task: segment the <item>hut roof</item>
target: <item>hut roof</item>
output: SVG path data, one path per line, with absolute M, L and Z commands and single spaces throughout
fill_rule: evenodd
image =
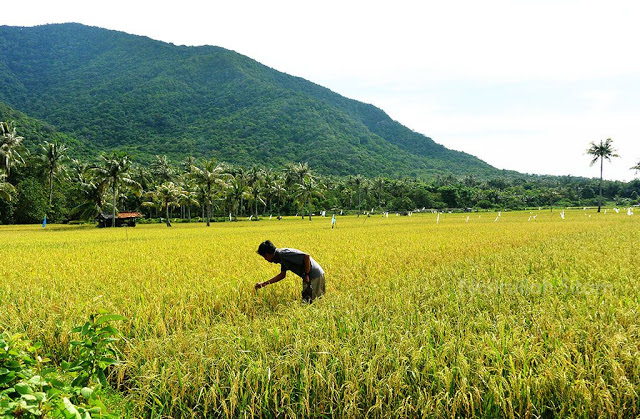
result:
M 117 214 L 117 218 L 140 218 L 144 216 L 141 213 L 137 212 L 121 212 Z
M 135 218 L 142 218 L 143 216 L 141 213 L 137 212 L 120 212 L 116 214 L 116 218 L 118 219 Z M 112 214 L 108 214 L 103 212 L 100 216 L 104 219 L 113 219 Z

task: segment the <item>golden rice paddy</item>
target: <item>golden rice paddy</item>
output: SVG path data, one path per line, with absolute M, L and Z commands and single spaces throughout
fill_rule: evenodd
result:
M 513 417 L 558 416 L 640 416 L 640 219 L 625 213 L 572 210 L 562 220 L 559 210 L 516 212 L 398 216 L 340 217 L 332 230 L 329 218 L 269 220 L 250 222 L 202 224 L 140 225 L 134 228 L 98 229 L 91 226 L 0 226 L 0 330 L 25 333 L 32 340 L 42 342 L 55 362 L 68 357 L 69 330 L 102 308 L 129 318 L 117 325 L 124 337 L 118 344 L 123 363 L 111 373 L 110 382 L 123 396 L 122 415 L 134 417 L 401 417 L 504 416 Z M 326 270 L 327 295 L 310 306 L 300 302 L 300 279 L 290 273 L 285 280 L 255 292 L 253 285 L 276 275 L 280 267 L 266 263 L 255 251 L 259 243 L 268 238 L 280 247 L 294 247 L 310 253 Z

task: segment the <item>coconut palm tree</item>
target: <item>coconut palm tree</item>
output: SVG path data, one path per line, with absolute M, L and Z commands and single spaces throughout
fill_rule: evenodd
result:
M 211 210 L 212 203 L 216 195 L 224 187 L 224 166 L 217 164 L 215 159 L 213 158 L 206 162 L 202 168 L 192 165 L 189 177 L 194 180 L 201 189 L 205 200 L 206 210 L 206 226 L 210 226 Z
M 276 177 L 272 183 L 270 188 L 272 193 L 275 195 L 277 204 L 278 218 L 280 219 L 281 215 L 282 199 L 282 195 L 286 194 L 286 190 L 283 178 Z
M 287 181 L 289 185 L 301 184 L 307 176 L 311 175 L 311 170 L 307 163 L 301 162 L 303 163 L 293 163 L 289 164 L 286 171 Z
M 274 199 L 273 190 L 273 186 L 277 179 L 277 173 L 270 169 L 262 169 L 262 184 L 264 188 L 264 195 L 265 199 L 264 204 L 263 213 L 267 213 L 267 207 L 270 214 L 273 212 L 273 197 Z
M 365 208 L 368 208 L 368 204 L 367 206 L 368 200 L 373 189 L 373 185 L 372 185 L 371 181 L 366 178 L 364 178 L 361 188 L 364 199 L 363 201 L 365 204 Z
M 258 206 L 259 204 L 264 206 L 266 203 L 266 199 L 265 192 L 266 194 L 266 189 L 262 183 L 258 182 L 252 187 L 250 187 L 248 191 L 250 203 L 253 203 L 255 219 L 258 220 L 259 216 Z
M 229 181 L 226 190 L 226 200 L 227 200 L 231 211 L 236 219 L 245 199 L 250 200 L 251 198 L 250 189 L 247 184 L 245 175 L 242 170 L 234 175 L 229 175 Z
M 179 199 L 179 204 L 186 207 L 187 211 L 187 216 L 190 223 L 191 221 L 191 210 L 192 206 L 200 207 L 200 205 L 197 194 L 197 188 L 187 183 L 183 192 Z
M 233 195 L 239 199 L 239 206 L 237 202 L 233 205 L 236 209 L 235 215 L 237 219 L 238 213 L 242 217 L 244 213 L 244 200 L 250 201 L 250 193 L 248 181 L 248 175 L 242 167 L 237 167 L 235 168 L 229 168 L 228 173 L 233 176 L 232 182 L 234 191 Z
M 611 161 L 611 157 L 619 157 L 616 151 L 613 147 L 611 138 L 609 138 L 604 141 L 600 140 L 601 141 L 597 144 L 591 141 L 589 150 L 587 148 L 587 154 L 593 156 L 590 165 L 594 164 L 600 159 L 600 174 L 599 193 L 599 197 L 598 212 L 601 212 L 602 198 L 603 167 L 603 163 L 605 159 Z
M 156 185 L 156 182 L 150 170 L 146 166 L 139 164 L 132 164 L 131 175 L 132 179 L 140 184 L 142 191 L 149 191 L 154 189 Z M 149 218 L 153 217 L 158 218 L 158 208 L 154 206 L 151 208 L 155 210 L 155 213 L 150 209 L 148 213 Z M 146 197 L 140 196 L 136 201 L 136 206 L 142 206 L 143 201 Z
M 170 215 L 169 210 L 171 206 L 176 206 L 182 198 L 184 194 L 184 190 L 179 186 L 171 182 L 165 182 L 157 187 L 155 191 L 150 193 L 150 195 L 154 196 L 156 202 L 160 203 L 165 208 L 166 222 L 167 227 L 172 227 L 170 220 Z
M 314 177 L 310 168 L 307 163 L 302 162 L 300 163 L 295 163 L 289 164 L 285 172 L 286 185 L 295 197 L 300 197 L 299 191 L 300 189 L 300 185 L 304 184 L 306 179 L 310 177 Z M 299 202 L 301 209 L 302 219 L 304 219 L 304 199 Z
M 70 177 L 76 191 L 74 198 L 77 204 L 72 210 L 72 214 L 82 219 L 92 219 L 98 216 L 104 204 L 106 183 L 99 184 L 94 178 L 93 167 L 76 159 L 72 159 L 71 164 Z
M 284 171 L 284 186 L 287 190 L 289 192 L 288 196 L 291 200 L 294 207 L 296 204 L 295 199 L 297 185 L 302 182 L 304 178 L 310 171 L 308 164 L 304 163 L 289 163 Z
M 373 181 L 373 189 L 377 195 L 378 203 L 377 203 L 379 208 L 382 208 L 382 194 L 384 193 L 385 189 L 385 179 L 379 176 Z
M 306 202 L 308 213 L 309 221 L 312 221 L 311 208 L 311 201 L 314 196 L 323 197 L 320 191 L 317 187 L 316 181 L 314 177 L 309 175 L 303 178 L 302 182 L 296 185 L 297 189 L 297 193 L 296 195 L 302 204 L 302 218 L 304 218 L 304 205 Z
M 50 142 L 46 141 L 41 147 L 42 153 L 40 157 L 43 167 L 48 177 L 49 185 L 49 197 L 48 202 L 49 208 L 51 208 L 52 202 L 53 182 L 55 177 L 65 173 L 66 170 L 65 161 L 67 157 L 66 154 L 68 147 L 64 144 L 56 142 Z
M 175 170 L 170 163 L 166 155 L 161 155 L 163 156 L 156 155 L 154 161 L 150 165 L 151 172 L 155 178 L 159 183 L 169 182 L 174 180 Z
M 16 129 L 13 122 L 0 122 L 0 167 L 6 171 L 7 178 L 11 173 L 11 167 L 14 165 L 20 165 L 24 164 L 24 160 L 21 154 L 23 137 L 17 135 Z
M 359 174 L 354 177 L 350 177 L 349 182 L 350 180 L 350 184 L 354 186 L 357 192 L 358 196 L 358 217 L 360 216 L 361 212 L 362 193 L 363 185 L 366 180 L 360 175 Z
M 119 189 L 125 187 L 130 188 L 138 197 L 142 189 L 140 184 L 131 178 L 131 159 L 126 153 L 120 152 L 113 152 L 109 155 L 103 154 L 100 157 L 101 161 L 99 166 L 93 167 L 92 170 L 98 185 L 110 188 L 113 194 L 112 207 L 112 226 L 115 227 L 117 202 Z
M 257 220 L 259 218 L 258 213 L 258 204 L 260 203 L 264 205 L 266 196 L 266 189 L 264 180 L 265 174 L 263 170 L 259 168 L 254 166 L 250 170 L 247 174 L 247 179 L 250 204 L 253 203 L 254 205 L 254 214 Z
M 640 171 L 640 163 L 639 161 L 636 165 L 630 168 L 631 170 L 635 170 L 636 172 Z
M 4 173 L 0 172 L 0 197 L 2 197 L 8 201 L 12 200 L 13 193 L 15 193 L 15 189 L 12 184 L 6 181 L 7 175 Z
M 78 184 L 80 195 L 80 203 L 72 209 L 73 214 L 77 216 L 81 219 L 93 219 L 98 216 L 105 203 L 104 199 L 105 197 L 105 184 L 98 183 L 91 179 Z
M 336 190 L 338 191 L 339 207 L 342 208 L 346 208 L 351 209 L 353 200 L 353 191 L 351 188 L 349 179 L 341 179 L 337 181 Z
M 180 171 L 181 169 L 183 175 L 187 175 L 189 174 L 191 170 L 191 166 L 196 164 L 197 160 L 196 158 L 192 156 L 187 156 L 180 164 Z

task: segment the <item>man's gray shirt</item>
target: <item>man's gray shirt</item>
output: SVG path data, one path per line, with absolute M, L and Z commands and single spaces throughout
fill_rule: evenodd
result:
M 274 262 L 281 264 L 281 271 L 285 273 L 288 269 L 302 278 L 304 273 L 304 256 L 307 254 L 297 249 L 287 248 L 276 249 L 274 260 Z M 325 274 L 321 266 L 310 256 L 310 273 L 309 275 L 310 279 L 314 279 Z

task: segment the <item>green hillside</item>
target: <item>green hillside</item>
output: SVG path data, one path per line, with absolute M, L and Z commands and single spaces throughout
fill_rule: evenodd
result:
M 29 117 L 23 113 L 12 108 L 4 103 L 0 102 L 0 121 L 10 121 L 14 122 L 17 129 L 17 134 L 24 138 L 24 146 L 32 153 L 37 153 L 44 141 L 64 143 L 70 148 L 70 156 L 87 160 L 94 158 L 99 152 L 98 148 L 92 143 L 81 141 L 74 137 L 57 131 L 54 127 L 47 123 L 37 119 Z
M 164 154 L 177 160 L 187 156 L 210 157 L 236 164 L 278 166 L 294 161 L 306 161 L 319 173 L 341 175 L 350 174 L 429 177 L 438 174 L 493 176 L 503 172 L 468 154 L 449 150 L 426 137 L 403 126 L 374 106 L 349 99 L 311 82 L 276 71 L 240 54 L 218 47 L 192 47 L 178 46 L 124 33 L 76 24 L 60 24 L 25 28 L 0 26 L 0 101 L 30 116 L 43 121 L 84 144 L 85 152 L 118 148 L 131 152 L 139 161 L 148 161 L 153 155 Z

